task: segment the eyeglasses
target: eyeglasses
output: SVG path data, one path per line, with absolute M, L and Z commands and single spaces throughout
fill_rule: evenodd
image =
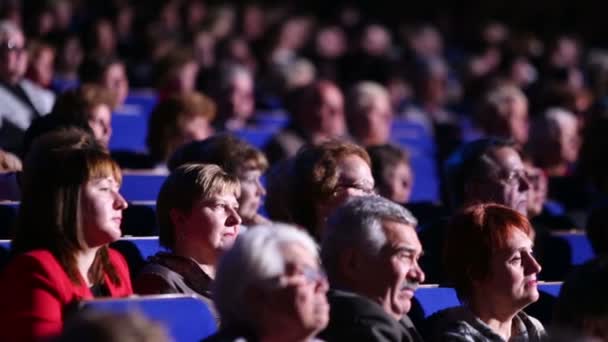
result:
M 341 191 L 347 190 L 350 189 L 361 192 L 366 195 L 371 195 L 375 194 L 375 190 L 372 184 L 362 183 L 342 183 L 335 185 L 333 193 L 335 194 Z
M 5 42 L 0 43 L 0 52 L 5 52 L 3 53 L 11 52 L 22 53 L 26 51 L 26 49 L 24 46 L 20 46 L 18 45 L 14 42 L 10 40 Z

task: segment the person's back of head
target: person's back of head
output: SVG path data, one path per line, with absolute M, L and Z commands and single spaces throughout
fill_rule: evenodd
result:
M 111 313 L 89 312 L 84 311 L 67 322 L 61 335 L 51 342 L 75 342 L 79 341 L 102 342 L 168 342 L 172 341 L 165 330 L 160 324 L 153 322 L 141 315 L 136 313 Z
M 608 296 L 606 296 L 606 288 L 608 288 L 608 259 L 604 256 L 587 262 L 574 270 L 562 285 L 556 304 L 552 324 L 558 329 L 562 329 L 602 340 L 608 339 Z

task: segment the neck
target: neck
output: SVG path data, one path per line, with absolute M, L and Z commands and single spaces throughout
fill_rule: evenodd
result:
M 76 260 L 78 269 L 88 288 L 93 284 L 89 278 L 89 271 L 95 259 L 96 254 L 100 247 L 96 247 L 94 248 L 89 248 L 81 250 L 76 253 Z
M 487 301 L 487 298 L 480 298 L 482 299 L 469 301 L 469 306 L 471 310 L 479 319 L 485 323 L 496 333 L 508 341 L 511 335 L 512 329 L 512 321 L 516 314 L 511 310 L 506 309 L 506 307 L 499 305 L 493 305 L 496 303 L 491 303 Z
M 211 278 L 215 278 L 216 261 L 217 258 L 206 252 L 199 246 L 193 246 L 187 243 L 183 245 L 179 245 L 174 249 L 174 253 L 179 256 L 180 256 L 194 260 L 203 271 Z

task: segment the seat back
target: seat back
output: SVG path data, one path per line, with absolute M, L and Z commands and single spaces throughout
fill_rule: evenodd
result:
M 90 300 L 84 301 L 80 303 L 81 310 L 91 310 L 107 312 L 136 312 L 141 314 L 154 321 L 161 323 L 175 342 L 197 342 L 209 336 L 217 331 L 217 324 L 211 312 L 205 303 L 193 296 L 175 295 L 157 295 L 153 296 L 145 296 L 126 298 L 113 298 Z

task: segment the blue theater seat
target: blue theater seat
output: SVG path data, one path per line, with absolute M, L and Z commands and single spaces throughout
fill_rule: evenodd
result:
M 414 174 L 414 182 L 410 202 L 431 202 L 435 203 L 439 201 L 439 178 L 436 159 L 436 146 L 433 138 L 421 124 L 401 119 L 394 119 L 391 131 L 391 140 L 408 150 L 410 157 L 410 161 Z
M 572 265 L 579 265 L 591 259 L 595 256 L 594 252 L 588 239 L 584 232 L 556 232 L 551 235 L 557 238 L 564 240 L 569 245 L 571 254 L 570 253 L 571 258 L 570 263 Z
M 206 304 L 202 301 L 191 296 L 175 295 L 159 295 L 155 296 L 146 296 L 127 298 L 114 298 L 85 301 L 80 303 L 81 310 L 90 310 L 108 312 L 136 312 L 142 314 L 152 320 L 162 324 L 175 342 L 197 342 L 209 336 L 217 331 L 216 322 Z
M 123 175 L 123 180 L 120 192 L 127 201 L 156 201 L 158 193 L 167 175 L 159 175 L 141 174 L 127 173 Z
M 142 152 L 146 150 L 145 140 L 147 132 L 148 119 L 151 112 L 158 101 L 155 95 L 151 93 L 141 92 L 132 92 L 127 98 L 123 106 L 113 113 L 112 120 L 112 136 L 109 145 L 110 150 L 115 151 L 122 150 L 138 152 Z
M 123 218 L 121 228 L 123 236 L 157 236 L 159 232 L 155 211 L 156 207 L 155 201 L 135 201 L 129 203 L 129 205 L 123 213 Z

